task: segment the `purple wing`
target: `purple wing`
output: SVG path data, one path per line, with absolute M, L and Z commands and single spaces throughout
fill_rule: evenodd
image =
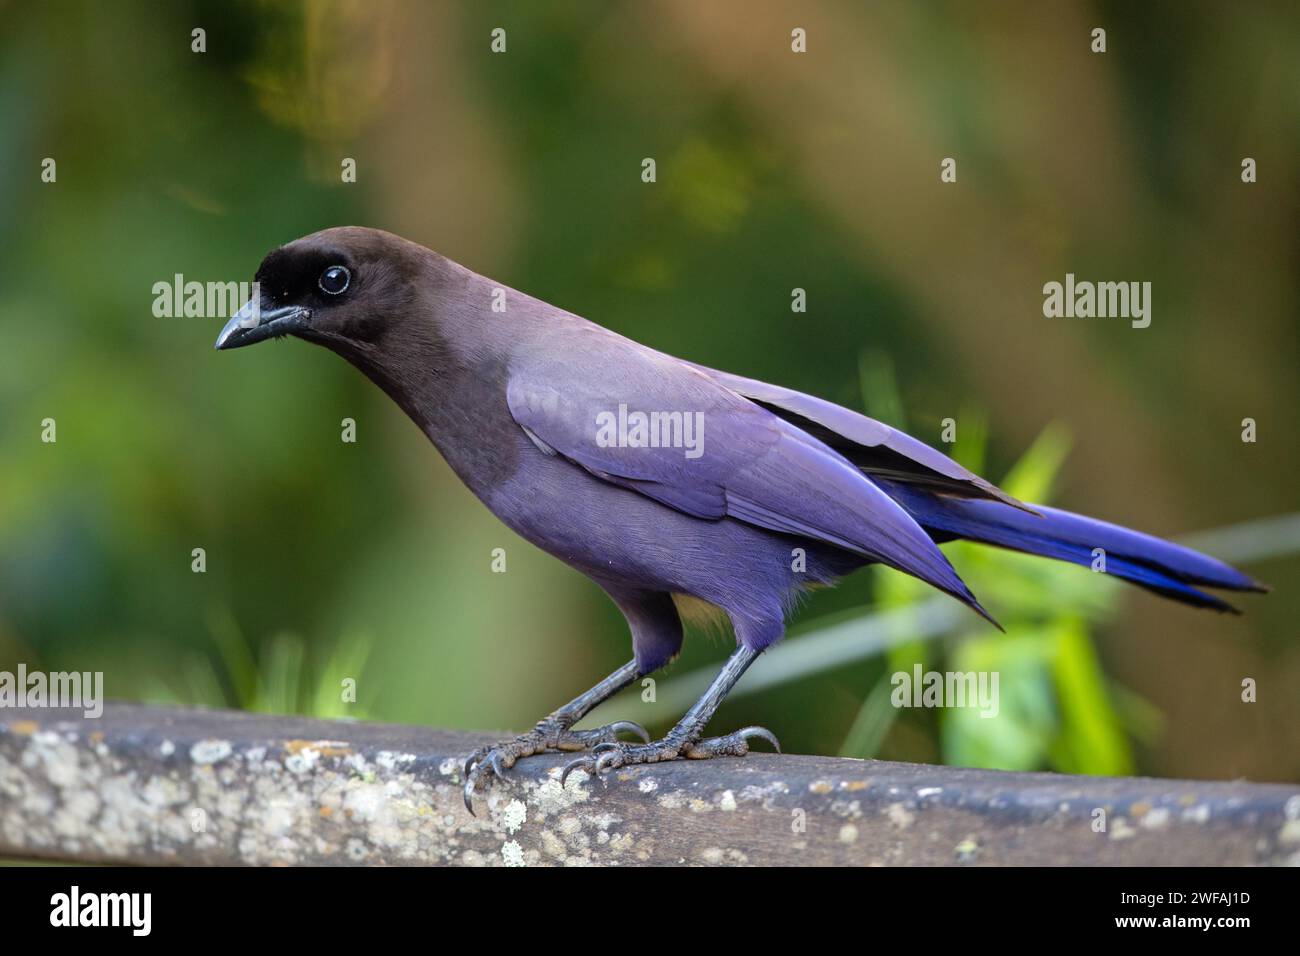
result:
M 993 499 L 1033 513 L 1033 509 L 1025 505 L 933 448 L 906 434 L 866 416 L 808 394 L 697 365 L 692 366 L 726 387 L 760 405 L 822 441 L 872 476 L 924 486 L 934 491 L 963 497 Z
M 842 455 L 817 438 L 748 400 L 694 367 L 611 334 L 588 333 L 572 342 L 556 343 L 542 355 L 531 354 L 512 367 L 506 396 L 512 416 L 539 446 L 563 457 L 600 479 L 626 487 L 694 517 L 709 520 L 730 519 L 831 544 L 914 575 L 985 613 L 926 532 L 891 498 Z M 681 447 L 633 447 L 610 441 L 609 424 L 621 414 L 639 413 L 690 416 L 700 445 L 694 458 Z

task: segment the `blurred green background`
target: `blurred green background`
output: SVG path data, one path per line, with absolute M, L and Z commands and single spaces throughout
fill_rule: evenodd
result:
M 957 419 L 956 456 L 1017 493 L 1172 537 L 1257 519 L 1275 519 L 1206 543 L 1275 587 L 1268 598 L 1242 597 L 1243 618 L 1192 611 L 1078 569 L 960 545 L 949 554 L 1008 633 L 1000 636 L 895 574 L 864 572 L 806 602 L 770 686 L 725 704 L 714 726 L 764 723 L 792 750 L 1013 768 L 1300 780 L 1300 537 L 1285 517 L 1297 511 L 1300 20 L 1293 3 L 482 3 L 0 3 L 0 668 L 103 670 L 109 696 L 484 728 L 523 728 L 629 658 L 624 622 L 592 583 L 513 536 L 470 496 L 396 407 L 338 358 L 298 342 L 221 355 L 211 349 L 222 318 L 154 318 L 152 286 L 178 273 L 197 281 L 248 280 L 269 248 L 320 228 L 353 223 L 392 230 L 504 282 L 684 358 L 797 387 L 875 414 L 938 446 L 942 419 Z M 919 662 L 936 669 L 995 669 L 1002 675 L 1000 716 L 891 708 L 888 675 Z M 1152 281 L 1153 324 L 1140 331 L 1119 320 L 1043 318 L 1041 286 L 1069 272 L 1082 279 Z M 631 694 L 604 710 L 667 729 L 685 704 L 695 673 L 725 656 L 726 640 L 694 633 L 650 704 Z M 957 158 L 957 183 L 939 182 L 942 158 Z M 1107 29 L 1107 53 L 1089 51 L 1092 28 Z M 807 30 L 808 53 L 790 52 L 792 28 Z M 657 183 L 640 181 L 642 158 L 657 159 Z M 1258 183 L 1241 182 L 1242 158 L 1257 160 Z M 1242 679 L 1258 680 L 1258 702 L 1241 702 Z M 495 547 L 507 549 L 508 573 L 490 572 Z M 57 183 L 40 181 L 43 158 L 57 159 Z M 507 52 L 490 52 L 492 28 L 506 29 Z M 807 289 L 807 313 L 791 313 L 794 287 Z M 345 417 L 357 420 L 358 442 L 339 441 Z M 342 159 L 356 159 L 357 183 L 341 183 Z M 57 420 L 57 443 L 40 441 L 44 418 Z M 339 699 L 343 679 L 357 680 L 357 702 Z M 1245 417 L 1257 420 L 1258 442 L 1241 441 Z M 207 573 L 191 572 L 191 549 L 202 547 Z M 202 27 L 207 52 L 191 52 L 191 30 Z

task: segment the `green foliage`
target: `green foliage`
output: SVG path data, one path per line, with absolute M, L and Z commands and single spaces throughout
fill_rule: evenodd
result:
M 1007 632 L 1000 635 L 974 617 L 951 638 L 942 642 L 907 641 L 894 644 L 885 654 L 885 675 L 871 688 L 841 748 L 842 755 L 874 756 L 892 724 L 904 714 L 889 703 L 890 676 L 914 669 L 998 674 L 1000 703 L 996 716 L 984 716 L 974 707 L 941 709 L 937 722 L 944 763 L 1011 770 L 1052 769 L 1079 773 L 1122 774 L 1133 772 L 1133 753 L 1127 735 L 1138 727 L 1126 721 L 1114 702 L 1096 654 L 1090 628 L 1110 617 L 1118 591 L 1113 581 L 1079 567 L 967 542 L 954 542 L 943 547 L 952 562 Z M 1069 438 L 1060 427 L 1048 427 L 1009 471 L 999 486 L 1022 501 L 1049 503 L 1056 478 L 1069 449 Z M 874 355 L 863 360 L 863 391 L 870 413 L 901 427 L 901 411 L 887 359 Z M 933 594 L 921 581 L 888 569 L 877 569 L 877 604 L 885 610 L 915 606 Z M 986 456 L 987 430 L 983 417 L 969 411 L 960 413 L 952 457 L 978 474 Z M 907 628 L 906 617 L 896 625 L 903 634 Z
M 360 684 L 372 646 L 364 635 L 348 635 L 326 653 L 319 666 L 311 666 L 309 644 L 299 635 L 283 631 L 260 643 L 255 653 L 228 611 L 220 610 L 208 614 L 208 622 L 217 651 L 217 661 L 192 654 L 184 663 L 182 684 L 178 689 L 161 682 L 154 684 L 147 699 L 190 706 L 231 707 L 257 712 L 281 714 L 300 714 L 323 718 L 364 718 L 370 714 L 361 699 L 351 703 L 344 698 L 345 680 L 355 689 Z

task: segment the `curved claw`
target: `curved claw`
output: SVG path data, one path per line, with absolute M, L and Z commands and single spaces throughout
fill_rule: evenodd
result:
M 595 771 L 596 775 L 601 775 L 606 771 L 622 764 L 623 758 L 621 753 L 617 750 L 604 752 L 595 762 Z
M 507 768 L 503 765 L 501 756 L 499 752 L 493 751 L 491 755 L 490 762 L 495 775 L 499 778 L 504 778 Z
M 575 770 L 581 769 L 592 776 L 595 765 L 595 761 L 589 756 L 584 756 L 569 762 L 564 768 L 561 774 L 560 781 L 561 788 L 563 789 L 570 774 Z
M 731 736 L 738 737 L 747 741 L 752 738 L 760 738 L 765 740 L 773 746 L 778 754 L 781 753 L 781 748 L 778 740 L 773 733 L 765 728 L 758 726 L 750 726 L 734 732 Z
M 468 755 L 465 759 L 462 766 L 462 777 L 468 777 L 471 769 L 486 753 L 486 749 L 481 749 Z
M 467 779 L 463 789 L 463 795 L 465 806 L 471 816 L 476 816 L 473 806 L 472 800 L 472 796 L 474 792 L 474 785 L 475 781 L 472 779 Z
M 641 738 L 642 742 L 647 744 L 651 742 L 651 737 L 648 731 L 641 725 L 635 722 L 626 720 L 622 720 L 611 723 L 609 726 L 610 731 L 615 734 L 622 732 L 629 732 L 635 734 Z M 605 746 L 605 743 L 598 746 Z

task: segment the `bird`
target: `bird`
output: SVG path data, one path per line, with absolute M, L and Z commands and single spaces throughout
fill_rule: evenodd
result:
M 1054 508 L 1021 502 L 928 445 L 888 425 L 815 396 L 676 358 L 473 271 L 417 243 L 381 230 L 346 225 L 316 232 L 271 250 L 257 269 L 253 296 L 228 320 L 214 346 L 225 351 L 288 335 L 323 346 L 349 362 L 389 396 L 424 433 L 463 483 L 511 530 L 592 579 L 624 614 L 631 636 L 632 660 L 516 737 L 476 748 L 462 764 L 465 805 L 527 755 L 560 752 L 581 753 L 565 765 L 560 785 L 577 769 L 599 777 L 618 768 L 673 760 L 745 755 L 758 738 L 780 751 L 776 735 L 757 725 L 711 737 L 705 730 L 725 696 L 759 655 L 779 641 L 802 593 L 877 563 L 921 579 L 997 626 L 938 546 L 958 538 L 1087 566 L 1104 552 L 1106 573 L 1184 604 L 1222 611 L 1237 610 L 1205 589 L 1264 592 L 1268 588 L 1222 561 L 1141 532 Z M 698 702 L 658 741 L 631 720 L 581 730 L 575 726 L 598 704 L 669 663 L 683 647 L 683 619 L 701 607 L 730 621 L 736 647 Z

